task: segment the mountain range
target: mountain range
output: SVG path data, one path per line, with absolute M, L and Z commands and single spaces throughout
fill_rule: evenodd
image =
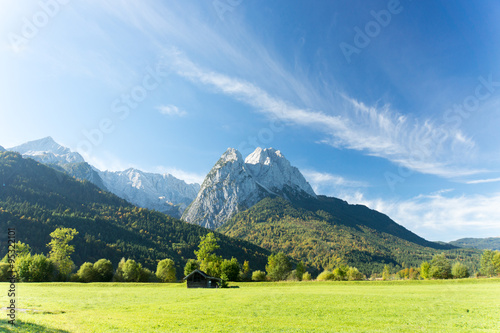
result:
M 42 139 L 28 142 L 7 150 L 20 153 L 24 157 L 28 157 L 66 173 L 80 180 L 88 180 L 100 188 L 110 192 L 140 207 L 156 210 L 174 217 L 180 217 L 185 209 L 197 195 L 199 188 L 199 184 L 189 184 L 169 174 L 157 174 L 144 172 L 136 169 L 128 169 L 124 171 L 102 171 L 88 164 L 80 154 L 58 144 L 50 136 Z
M 396 267 L 417 266 L 437 253 L 446 252 L 449 258 L 467 263 L 471 269 L 477 269 L 481 251 L 459 248 L 450 244 L 429 242 L 398 224 L 385 215 L 361 205 L 351 205 L 342 200 L 316 194 L 299 170 L 291 164 L 279 150 L 258 148 L 244 159 L 236 149 L 228 148 L 204 179 L 202 185 L 188 184 L 168 174 L 154 174 L 131 168 L 124 171 L 101 171 L 85 162 L 81 156 L 57 144 L 51 137 L 8 149 L 20 153 L 77 179 L 89 181 L 102 190 L 110 192 L 134 205 L 167 214 L 208 229 L 216 230 L 227 237 L 257 245 L 259 254 L 263 251 L 283 252 L 296 261 L 302 261 L 315 272 L 342 264 L 357 266 L 363 273 L 380 272 L 386 264 Z M 149 225 L 140 232 L 157 233 L 156 226 Z M 62 173 L 56 172 L 55 176 L 61 178 Z

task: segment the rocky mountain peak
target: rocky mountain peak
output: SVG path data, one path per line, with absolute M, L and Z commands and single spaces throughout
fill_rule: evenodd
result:
M 55 142 L 53 138 L 49 136 L 38 140 L 34 140 L 9 149 L 9 150 L 17 152 L 21 154 L 25 157 L 29 157 L 46 164 L 57 164 L 61 165 L 71 163 L 81 163 L 86 162 L 78 152 L 73 152 L 68 148 L 62 146 L 56 142 Z

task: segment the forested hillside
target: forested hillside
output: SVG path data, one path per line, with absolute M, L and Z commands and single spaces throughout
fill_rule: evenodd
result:
M 434 254 L 445 252 L 448 258 L 466 263 L 473 271 L 478 269 L 481 252 L 469 249 L 459 249 L 452 246 L 427 241 L 397 224 L 385 215 L 364 206 L 350 205 L 338 199 L 319 196 L 318 199 L 304 200 L 293 202 L 280 198 L 266 198 L 250 209 L 238 214 L 217 230 L 227 235 L 246 240 L 272 251 L 282 251 L 297 260 L 301 260 L 318 269 L 330 269 L 341 263 L 357 267 L 365 274 L 380 272 L 386 264 L 396 267 L 419 266 L 423 260 L 430 260 Z
M 500 251 L 500 237 L 490 237 L 488 238 L 464 238 L 449 242 L 449 244 L 460 247 L 469 248 L 473 248 L 485 250 L 496 250 Z
M 77 180 L 31 159 L 24 159 L 18 153 L 4 152 L 0 154 L 0 231 L 5 235 L 0 238 L 0 256 L 4 256 L 7 250 L 7 228 L 15 228 L 17 240 L 29 244 L 34 253 L 48 253 L 46 245 L 50 240 L 49 234 L 58 227 L 75 228 L 79 233 L 72 242 L 76 250 L 73 256 L 74 263 L 78 266 L 87 261 L 93 262 L 101 258 L 110 259 L 115 266 L 122 257 L 134 259 L 150 269 L 156 269 L 157 261 L 168 257 L 175 261 L 180 273 L 187 259 L 194 257 L 193 251 L 197 248 L 201 236 L 207 234 L 209 230 L 177 220 L 158 212 L 136 207 L 110 193 L 103 191 L 90 182 Z M 252 269 L 264 269 L 269 251 L 247 242 L 218 234 L 220 248 L 217 253 L 224 258 L 236 257 L 240 262 L 248 259 Z

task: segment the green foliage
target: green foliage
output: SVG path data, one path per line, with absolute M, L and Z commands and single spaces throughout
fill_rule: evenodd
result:
M 312 279 L 312 277 L 310 273 L 309 272 L 305 272 L 302 277 L 302 280 L 305 281 L 311 281 Z
M 325 281 L 334 280 L 335 278 L 334 274 L 330 271 L 329 270 L 325 270 L 318 275 L 316 279 L 318 281 Z
M 346 275 L 348 281 L 357 281 L 364 280 L 365 278 L 365 277 L 357 268 L 353 267 L 349 267 L 349 268 Z
M 382 277 L 384 281 L 387 280 L 389 280 L 391 277 L 391 270 L 390 266 L 386 265 L 385 265 L 382 273 Z
M 200 237 L 200 244 L 199 242 L 198 250 L 194 252 L 200 265 L 200 269 L 210 275 L 216 277 L 221 277 L 221 270 L 220 266 L 222 262 L 222 257 L 215 254 L 215 251 L 221 247 L 217 243 L 217 239 L 214 233 L 212 232 Z
M 29 245 L 21 242 L 22 241 L 19 241 L 14 244 L 14 251 L 17 257 L 21 257 L 27 255 L 31 253 L 31 249 Z M 6 263 L 8 262 L 8 254 L 6 254 L 1 261 L 1 262 Z
M 495 271 L 496 274 L 499 275 L 500 275 L 500 251 L 496 251 L 496 254 L 493 256 L 492 261 Z
M 430 277 L 430 264 L 428 262 L 424 262 L 421 264 L 420 275 L 423 279 L 429 279 Z
M 301 281 L 306 270 L 303 261 L 300 261 L 297 265 L 295 271 L 296 279 L 299 281 Z
M 123 269 L 126 262 L 125 258 L 122 258 L 119 263 L 114 275 L 113 280 L 116 282 L 124 282 Z
M 398 277 L 401 279 L 409 279 L 414 280 L 418 279 L 419 275 L 419 270 L 420 269 L 411 267 L 412 268 L 406 268 L 401 270 L 397 272 Z
M 451 273 L 454 279 L 455 278 L 465 278 L 469 277 L 469 272 L 467 266 L 459 262 L 456 262 L 452 267 Z
M 252 273 L 252 281 L 265 281 L 266 279 L 266 273 L 262 271 L 258 270 L 257 270 Z
M 284 253 L 280 252 L 277 254 L 273 254 L 268 257 L 268 265 L 266 265 L 266 271 L 269 278 L 275 281 L 284 280 L 286 279 L 288 275 L 291 270 L 291 264 L 288 257 Z
M 251 280 L 250 272 L 250 268 L 249 261 L 245 260 L 244 262 L 241 270 L 239 279 L 242 281 L 246 281 Z
M 18 279 L 23 282 L 48 282 L 52 280 L 54 271 L 54 266 L 52 262 L 46 257 L 42 254 L 37 254 L 33 256 L 30 254 L 17 258 L 15 264 L 15 270 L 17 274 Z
M 334 280 L 339 281 L 347 280 L 347 275 L 349 268 L 349 267 L 345 265 L 341 265 L 336 268 L 333 271 Z
M 95 271 L 96 275 L 97 281 L 102 282 L 109 282 L 112 280 L 113 276 L 113 266 L 110 260 L 106 259 L 101 259 L 94 263 L 93 267 Z
M 138 282 L 141 280 L 141 276 L 142 266 L 134 260 L 132 259 L 128 259 L 124 264 L 122 268 L 123 273 L 123 281 L 126 282 Z
M 72 270 L 73 270 L 74 264 L 71 259 L 71 255 L 74 251 L 74 246 L 68 244 L 78 233 L 75 229 L 67 228 L 58 228 L 50 234 L 52 239 L 47 246 L 51 248 L 49 256 L 52 261 L 63 278 L 68 277 Z
M 188 275 L 195 270 L 200 268 L 198 261 L 195 259 L 189 259 L 186 264 L 184 268 L 184 275 L 186 276 Z
M 1 262 L 0 265 L 0 282 L 8 281 L 12 274 L 11 273 L 10 268 L 10 264 L 3 262 Z
M 240 266 L 236 258 L 233 257 L 231 260 L 224 259 L 221 264 L 221 274 L 220 276 L 222 280 L 229 281 L 237 281 L 239 277 L 240 271 Z
M 79 280 L 79 281 L 88 283 L 91 282 L 95 282 L 97 279 L 97 275 L 93 264 L 89 262 L 84 262 L 86 263 L 82 264 L 77 273 Z
M 227 235 L 252 242 L 275 253 L 283 252 L 296 262 L 303 261 L 307 268 L 314 275 L 325 269 L 332 270 L 341 263 L 358 268 L 365 275 L 381 272 L 386 264 L 391 265 L 395 270 L 404 268 L 403 264 L 416 267 L 423 261 L 430 261 L 434 255 L 445 251 L 450 259 L 463 262 L 473 269 L 478 269 L 479 263 L 480 251 L 471 249 L 461 249 L 448 245 L 429 242 L 417 236 L 388 218 L 387 216 L 359 205 L 350 205 L 339 199 L 318 196 L 318 199 L 304 200 L 291 202 L 281 198 L 265 198 L 248 210 L 240 212 L 217 230 Z
M 159 262 L 157 267 L 156 276 L 160 281 L 161 282 L 176 282 L 176 273 L 175 264 L 173 260 L 169 259 L 164 259 Z
M 493 259 L 494 259 L 495 255 L 495 251 L 487 250 L 485 250 L 482 255 L 481 258 L 480 264 L 481 266 L 480 271 L 482 275 L 487 276 L 492 276 L 496 274 L 496 271 Z
M 430 263 L 429 276 L 430 278 L 439 279 L 446 279 L 451 278 L 451 265 L 445 254 L 444 253 L 442 254 L 438 254 L 434 256 Z

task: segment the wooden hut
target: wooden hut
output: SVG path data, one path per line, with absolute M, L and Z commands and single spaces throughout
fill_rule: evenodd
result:
M 214 277 L 210 276 L 204 272 L 200 270 L 196 269 L 183 279 L 187 281 L 187 288 L 218 288 L 220 285 L 221 279 Z

